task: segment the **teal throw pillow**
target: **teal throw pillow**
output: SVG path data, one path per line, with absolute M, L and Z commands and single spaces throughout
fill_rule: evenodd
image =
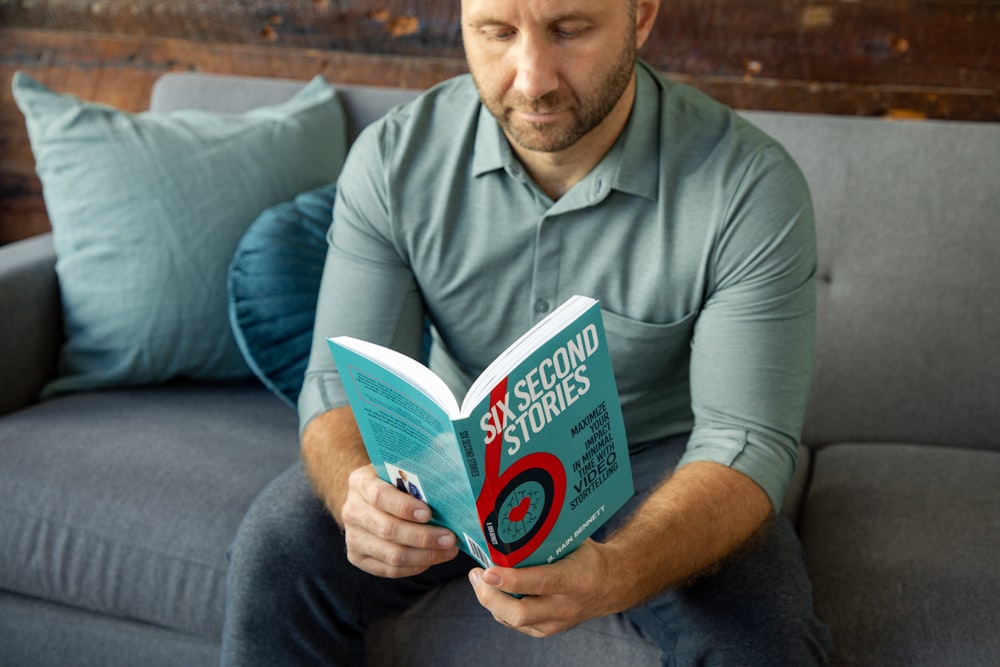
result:
M 326 234 L 331 224 L 336 185 L 329 184 L 267 209 L 253 222 L 239 243 L 230 266 L 228 282 L 230 322 L 237 342 L 249 366 L 264 384 L 291 406 L 295 407 L 310 353 L 317 299 L 327 250 Z
M 47 386 L 43 394 L 161 382 L 177 376 L 220 381 L 251 375 L 229 327 L 226 279 L 229 264 L 240 238 L 253 220 L 266 208 L 336 179 L 346 151 L 345 118 L 335 91 L 323 78 L 316 77 L 288 102 L 235 115 L 194 111 L 129 113 L 54 92 L 23 73 L 14 75 L 14 98 L 24 115 L 54 237 L 66 339 L 60 354 L 60 376 Z

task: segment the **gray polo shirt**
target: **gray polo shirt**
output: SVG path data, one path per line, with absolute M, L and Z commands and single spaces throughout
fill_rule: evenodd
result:
M 603 160 L 566 194 L 554 202 L 527 176 L 467 75 L 445 82 L 366 129 L 354 144 L 339 180 L 329 252 L 318 304 L 315 340 L 299 403 L 302 426 L 319 413 L 347 402 L 324 340 L 344 333 L 416 353 L 424 314 L 433 322 L 434 342 L 430 364 L 452 387 L 460 399 L 471 380 L 512 341 L 570 295 L 580 294 L 600 299 L 631 449 L 671 434 L 692 432 L 682 465 L 697 460 L 718 462 L 746 473 L 766 491 L 777 511 L 792 475 L 813 365 L 815 241 L 810 197 L 802 174 L 779 145 L 728 109 L 686 86 L 669 82 L 642 62 L 638 64 L 637 100 L 625 130 Z

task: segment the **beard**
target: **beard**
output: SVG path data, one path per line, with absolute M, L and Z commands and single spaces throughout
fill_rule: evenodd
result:
M 613 110 L 627 88 L 635 69 L 637 48 L 634 36 L 630 34 L 617 54 L 617 58 L 608 69 L 600 73 L 601 78 L 588 88 L 590 92 L 581 96 L 577 91 L 561 88 L 536 100 L 529 99 L 511 89 L 500 98 L 490 98 L 473 75 L 483 103 L 494 117 L 510 140 L 526 150 L 537 152 L 555 153 L 569 148 L 599 125 Z M 558 124 L 519 122 L 514 120 L 515 111 L 529 111 L 535 113 L 569 112 L 570 118 L 567 122 Z

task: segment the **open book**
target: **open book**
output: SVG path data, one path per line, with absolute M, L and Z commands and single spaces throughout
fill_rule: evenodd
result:
M 345 336 L 327 339 L 370 458 L 381 478 L 429 503 L 435 523 L 455 532 L 463 549 L 483 565 L 524 566 L 551 562 L 568 554 L 614 514 L 634 494 L 624 424 L 597 300 L 579 296 L 571 298 L 509 346 L 474 382 L 460 406 L 445 382 L 418 361 L 381 346 Z

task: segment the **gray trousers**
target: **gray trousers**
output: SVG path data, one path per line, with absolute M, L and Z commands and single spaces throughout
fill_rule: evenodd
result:
M 456 577 L 464 577 L 476 563 L 462 554 L 454 560 L 408 579 L 383 579 L 363 573 L 348 562 L 342 536 L 335 522 L 315 496 L 300 464 L 289 469 L 262 492 L 246 516 L 231 550 L 222 664 L 227 666 L 272 665 L 364 665 L 364 632 L 369 622 L 407 608 L 430 589 Z M 712 573 L 627 612 L 626 617 L 663 650 L 663 665 L 805 666 L 826 664 L 830 641 L 829 630 L 813 614 L 811 586 L 805 570 L 799 542 L 790 523 L 781 516 L 772 521 L 763 537 L 733 556 Z M 676 437 L 656 443 L 630 456 L 637 496 L 594 536 L 598 540 L 628 514 L 680 459 L 687 437 Z

